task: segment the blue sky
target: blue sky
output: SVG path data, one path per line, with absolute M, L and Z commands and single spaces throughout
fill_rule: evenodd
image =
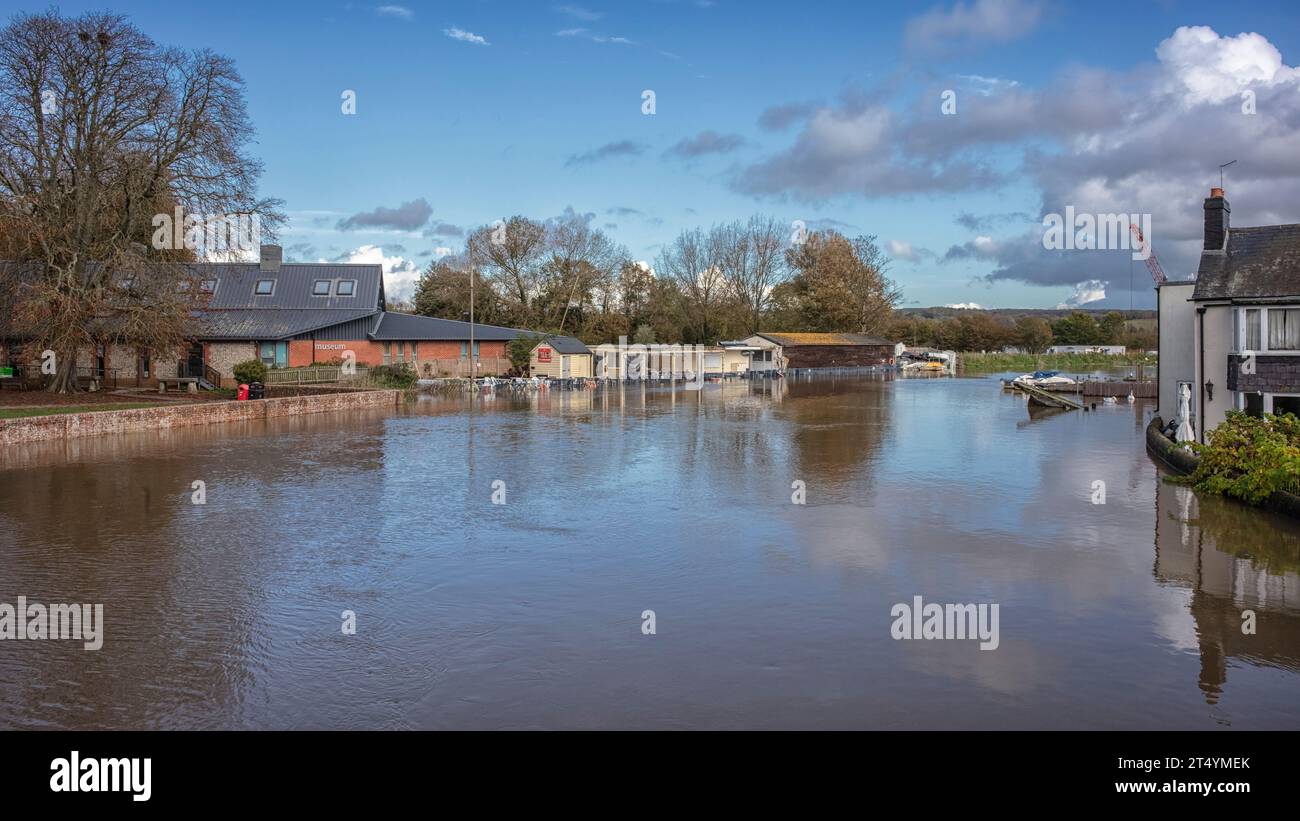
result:
M 1217 178 L 1216 163 L 1237 159 L 1227 183 L 1236 225 L 1300 220 L 1300 73 L 1300 19 L 1293 2 L 1053 2 L 1028 0 L 910 3 L 635 0 L 571 3 L 479 1 L 429 3 L 231 2 L 196 7 L 118 0 L 109 4 L 161 43 L 216 51 L 234 59 L 245 79 L 258 156 L 267 164 L 261 193 L 283 198 L 292 220 L 280 237 L 290 259 L 384 260 L 391 291 L 403 292 L 441 248 L 460 248 L 459 231 L 517 213 L 546 219 L 572 208 L 647 261 L 681 229 L 760 214 L 878 236 L 910 306 L 975 302 L 986 307 L 1054 307 L 1063 303 L 1115 308 L 1152 305 L 1148 273 L 1125 252 L 1046 252 L 1040 240 L 1042 215 L 1074 204 L 1078 211 L 1152 213 L 1154 249 L 1175 279 L 1194 270 L 1203 198 Z M 356 91 L 356 115 L 341 113 L 343 90 Z M 956 93 L 956 114 L 939 110 L 944 90 Z M 655 114 L 642 114 L 644 90 L 655 92 Z M 1239 95 L 1253 92 L 1258 109 L 1245 115 Z M 62 3 L 65 15 L 105 5 Z M 45 6 L 6 3 L 7 13 Z

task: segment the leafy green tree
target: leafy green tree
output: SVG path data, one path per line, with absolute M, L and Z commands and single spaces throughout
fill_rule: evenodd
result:
M 1105 344 L 1101 328 L 1095 319 L 1088 313 L 1077 311 L 1050 324 L 1055 344 L 1066 345 L 1094 345 Z
M 851 240 L 832 230 L 811 233 L 805 240 L 786 252 L 787 262 L 793 273 L 791 293 L 779 295 L 783 299 L 793 298 L 797 311 L 804 317 L 800 327 L 806 330 L 884 333 L 902 295 L 894 283 L 885 276 L 889 261 L 876 244 L 874 236 L 860 236 Z
M 1099 344 L 1120 344 L 1124 333 L 1125 319 L 1119 311 L 1111 311 L 1104 315 L 1099 324 L 1099 331 L 1102 342 Z
M 472 272 L 464 256 L 450 255 L 432 262 L 417 281 L 413 301 L 414 313 L 425 316 L 463 321 L 470 319 L 470 288 Z M 477 277 L 474 282 L 474 322 L 484 324 L 508 324 L 511 317 L 507 316 L 501 299 L 492 283 Z
M 518 337 L 507 342 L 507 355 L 511 362 L 513 372 L 519 374 L 526 374 L 529 368 L 532 349 L 541 342 L 544 337 L 530 334 Z
M 1015 344 L 1028 353 L 1037 354 L 1044 352 L 1053 342 L 1053 330 L 1047 321 L 1041 318 L 1031 317 L 1022 317 L 1017 320 L 1013 336 Z

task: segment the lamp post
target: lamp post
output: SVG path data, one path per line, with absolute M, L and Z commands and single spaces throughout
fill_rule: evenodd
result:
M 468 358 L 470 366 L 470 373 L 471 385 L 477 374 L 474 338 L 474 310 L 475 294 L 474 287 L 476 275 L 476 271 L 471 266 L 470 275 L 470 303 L 469 326 L 469 345 Z

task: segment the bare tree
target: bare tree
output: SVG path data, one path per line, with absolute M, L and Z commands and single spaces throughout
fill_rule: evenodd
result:
M 773 289 L 789 276 L 785 258 L 786 228 L 782 223 L 770 217 L 756 215 L 745 223 L 737 222 L 714 230 L 720 250 L 719 264 L 729 287 L 743 314 L 746 329 L 750 334 L 758 330 L 763 315 L 769 307 Z
M 720 323 L 719 311 L 725 302 L 727 284 L 719 263 L 727 248 L 727 233 L 715 229 L 707 235 L 698 228 L 684 231 L 661 251 L 656 264 L 656 269 L 675 281 L 681 294 L 685 318 L 697 342 L 712 342 Z
M 627 258 L 627 252 L 598 229 L 592 229 L 583 215 L 567 213 L 563 216 L 549 221 L 547 238 L 548 256 L 547 268 L 558 322 L 554 327 L 561 332 L 565 329 L 567 320 L 572 311 L 583 312 L 594 289 L 608 292 L 618 269 Z
M 516 322 L 530 326 L 537 323 L 533 303 L 541 291 L 546 255 L 546 228 L 542 223 L 520 216 L 515 216 L 507 220 L 481 227 L 471 232 L 466 242 L 467 263 L 480 271 L 485 278 L 496 284 L 498 293 L 507 299 Z
M 255 192 L 262 165 L 244 152 L 252 134 L 243 97 L 243 82 L 230 60 L 206 51 L 187 52 L 159 46 L 119 15 L 96 12 L 69 19 L 52 12 L 18 15 L 0 34 L 0 230 L 26 274 L 0 284 L 17 290 L 19 324 L 29 337 L 56 353 L 57 372 L 49 389 L 62 392 L 75 391 L 76 350 L 98 340 L 118 339 L 157 351 L 173 351 L 185 335 L 192 307 L 203 299 L 182 249 L 152 250 L 146 246 L 153 214 L 177 204 L 193 215 L 257 214 L 264 229 L 272 234 L 282 218 L 277 200 L 258 199 Z

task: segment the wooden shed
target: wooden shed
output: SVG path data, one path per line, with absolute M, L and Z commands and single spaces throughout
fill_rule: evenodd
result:
M 891 366 L 895 364 L 896 342 L 856 333 L 758 333 L 743 341 L 747 344 L 770 351 L 775 370 L 823 369 Z
M 555 336 L 542 341 L 533 348 L 530 355 L 530 375 L 557 379 L 578 378 L 591 378 L 593 374 L 593 354 L 579 339 L 565 336 Z

